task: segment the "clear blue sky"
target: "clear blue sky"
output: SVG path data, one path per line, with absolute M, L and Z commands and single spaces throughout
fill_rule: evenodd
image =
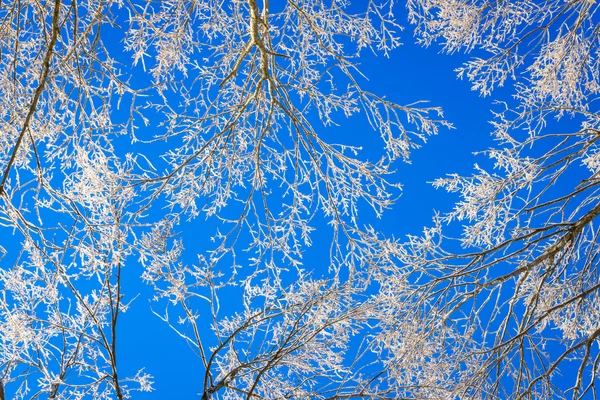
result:
M 386 213 L 382 219 L 376 220 L 365 213 L 364 225 L 370 224 L 389 236 L 402 237 L 408 234 L 419 234 L 424 226 L 429 225 L 434 210 L 445 211 L 451 209 L 455 196 L 433 188 L 429 182 L 448 173 L 469 173 L 474 163 L 486 164 L 484 156 L 474 157 L 473 152 L 483 150 L 492 144 L 490 136 L 491 100 L 471 91 L 469 82 L 457 80 L 454 70 L 470 57 L 461 53 L 451 56 L 439 54 L 439 46 L 425 49 L 413 43 L 412 27 L 405 23 L 405 11 L 400 3 L 397 9 L 397 18 L 406 28 L 403 35 L 404 46 L 392 52 L 389 59 L 365 52 L 360 64 L 361 71 L 370 79 L 362 84 L 367 89 L 400 104 L 407 104 L 426 99 L 433 106 L 442 106 L 446 119 L 456 126 L 454 130 L 443 129 L 438 136 L 430 137 L 421 149 L 413 151 L 410 164 L 399 163 L 393 180 L 403 184 L 402 195 L 394 207 Z M 132 259 L 126 269 L 123 280 L 125 296 L 131 298 L 140 293 L 119 321 L 118 352 L 121 376 L 132 376 L 142 366 L 155 377 L 155 392 L 136 394 L 138 399 L 196 399 L 201 391 L 204 372 L 200 360 L 185 342 L 150 311 L 151 289 L 140 282 L 141 267 Z M 195 252 L 201 251 L 212 231 L 206 228 L 207 222 L 201 217 L 182 225 L 183 236 L 187 241 L 184 262 L 195 263 Z M 330 129 L 332 134 L 355 143 L 375 137 L 365 118 L 359 115 L 349 120 L 336 120 L 342 126 Z M 318 243 L 328 243 L 330 231 L 326 226 L 319 226 L 313 238 L 315 247 L 306 251 L 305 265 L 319 265 L 328 252 Z M 11 232 L 3 228 L 1 245 L 9 251 L 14 245 L 13 240 L 20 241 L 18 237 L 11 238 Z M 227 306 L 236 309 L 241 299 L 232 298 Z M 501 90 L 496 96 L 507 100 L 507 96 Z M 162 311 L 161 306 L 155 305 L 157 313 Z M 211 329 L 208 321 L 205 329 Z M 10 385 L 7 389 L 10 396 Z
M 448 173 L 469 173 L 474 162 L 485 163 L 485 157 L 473 158 L 472 153 L 486 148 L 491 144 L 489 124 L 491 101 L 471 91 L 469 82 L 457 80 L 454 70 L 468 57 L 464 55 L 449 56 L 438 53 L 440 49 L 435 47 L 425 49 L 415 44 L 410 26 L 404 24 L 403 46 L 392 52 L 389 58 L 364 52 L 359 68 L 370 80 L 362 83 L 364 88 L 400 104 L 408 104 L 420 100 L 428 100 L 432 106 L 443 106 L 446 119 L 456 126 L 454 130 L 443 129 L 438 136 L 430 137 L 421 149 L 413 151 L 410 164 L 398 163 L 394 180 L 403 184 L 402 195 L 394 207 L 380 219 L 369 218 L 365 212 L 363 223 L 372 225 L 389 236 L 402 237 L 407 234 L 419 234 L 423 227 L 430 224 L 434 209 L 442 211 L 451 209 L 455 196 L 433 188 L 429 182 Z M 140 288 L 143 292 L 120 322 L 121 331 L 119 353 L 121 368 L 129 370 L 132 375 L 140 365 L 145 365 L 147 371 L 156 377 L 155 392 L 139 394 L 139 399 L 193 399 L 200 392 L 204 373 L 199 357 L 163 323 L 149 311 L 146 296 L 151 295 L 146 288 Z M 356 144 L 377 137 L 363 116 L 359 115 L 347 120 L 338 119 L 339 127 L 329 128 L 332 134 Z M 330 229 L 325 226 L 319 226 L 313 238 L 315 245 L 305 253 L 304 265 L 327 264 L 327 245 L 319 247 L 319 243 L 330 243 Z M 204 217 L 185 224 L 185 234 L 192 242 L 195 235 L 200 242 L 206 239 Z M 131 285 L 127 291 L 133 294 L 139 272 L 134 265 L 128 268 Z M 405 21 L 405 9 L 398 7 L 398 20 Z M 194 263 L 194 251 L 188 246 L 189 263 Z M 236 308 L 235 299 L 231 299 L 230 307 Z

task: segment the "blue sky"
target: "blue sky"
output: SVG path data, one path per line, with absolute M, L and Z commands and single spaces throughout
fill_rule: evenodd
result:
M 389 58 L 364 52 L 359 69 L 370 79 L 362 84 L 365 88 L 399 104 L 407 104 L 422 100 L 430 101 L 430 105 L 443 107 L 446 120 L 453 123 L 455 130 L 442 129 L 439 135 L 428 138 L 421 148 L 413 151 L 410 163 L 397 162 L 395 175 L 391 179 L 403 185 L 402 195 L 391 210 L 387 211 L 382 219 L 376 219 L 368 212 L 364 212 L 362 223 L 372 225 L 387 236 L 401 238 L 408 234 L 419 234 L 424 226 L 429 225 L 435 210 L 442 212 L 450 210 L 457 196 L 432 188 L 430 182 L 449 173 L 469 174 L 474 163 L 489 164 L 485 156 L 474 156 L 473 152 L 484 150 L 493 144 L 490 137 L 492 100 L 472 91 L 469 82 L 458 80 L 454 69 L 471 56 L 463 54 L 445 55 L 439 53 L 439 47 L 423 48 L 413 42 L 412 27 L 404 23 L 403 46 L 391 52 Z M 155 392 L 135 395 L 141 399 L 194 399 L 201 392 L 204 373 L 200 360 L 185 342 L 152 313 L 151 306 L 160 314 L 163 306 L 150 302 L 152 295 L 151 289 L 140 282 L 141 266 L 132 258 L 124 273 L 124 293 L 133 301 L 130 308 L 119 320 L 118 356 L 121 376 L 133 376 L 142 365 L 155 379 Z M 363 115 L 356 115 L 349 120 L 337 119 L 339 127 L 327 128 L 327 134 L 355 143 L 365 142 L 366 149 L 362 156 L 368 158 L 371 146 L 380 145 Z M 215 224 L 200 217 L 184 223 L 180 228 L 186 249 L 184 263 L 195 263 L 195 253 L 207 250 L 205 245 L 211 232 L 208 227 Z M 304 265 L 317 265 L 327 263 L 327 247 L 331 231 L 326 225 L 318 226 L 313 238 L 314 247 L 305 251 Z M 20 238 L 3 228 L 1 245 L 7 250 L 16 249 Z M 510 100 L 507 91 L 497 90 L 495 98 Z M 397 6 L 397 19 L 405 22 L 405 9 Z M 241 303 L 234 296 L 226 306 L 233 310 Z M 134 147 L 120 139 L 123 153 Z M 15 258 L 8 256 L 1 263 L 8 263 Z M 10 396 L 11 385 L 6 389 Z M 205 329 L 210 329 L 208 321 Z
M 407 26 L 403 34 L 403 45 L 391 53 L 389 58 L 364 51 L 359 68 L 369 79 L 363 87 L 400 104 L 408 104 L 420 100 L 428 100 L 432 106 L 442 106 L 446 118 L 456 129 L 442 129 L 439 135 L 431 137 L 418 149 L 413 151 L 410 163 L 396 162 L 397 171 L 392 179 L 403 184 L 402 194 L 393 208 L 387 211 L 382 219 L 374 219 L 366 210 L 362 223 L 372 225 L 389 236 L 401 238 L 408 234 L 417 234 L 430 223 L 434 210 L 445 211 L 450 209 L 456 196 L 433 188 L 429 182 L 448 173 L 470 173 L 474 162 L 486 163 L 484 156 L 473 157 L 472 153 L 486 148 L 492 144 L 489 125 L 491 101 L 470 90 L 470 83 L 456 79 L 454 69 L 469 57 L 459 54 L 451 56 L 438 53 L 439 48 L 423 48 L 413 42 L 411 27 Z M 160 399 L 169 398 L 192 399 L 200 392 L 204 372 L 199 359 L 183 341 L 174 335 L 170 329 L 148 310 L 148 303 L 143 293 L 119 323 L 123 334 L 120 338 L 120 366 L 134 373 L 139 365 L 146 365 L 146 371 L 156 377 L 155 392 L 138 395 L 144 399 Z M 337 135 L 354 143 L 377 137 L 362 114 L 348 120 L 338 119 L 339 127 L 327 128 L 332 135 Z M 326 226 L 318 226 L 313 239 L 315 245 L 305 253 L 304 265 L 317 265 L 327 263 L 327 245 L 319 247 L 319 243 L 329 243 L 331 230 Z M 204 217 L 184 224 L 186 232 L 206 232 Z M 136 284 L 136 267 L 128 269 L 132 286 Z M 191 240 L 196 235 L 202 241 L 202 233 L 183 233 Z M 398 19 L 403 20 L 404 10 L 399 7 Z M 188 258 L 194 253 L 188 245 Z M 368 158 L 368 142 L 366 148 L 364 156 Z M 128 292 L 136 292 L 131 286 Z M 140 288 L 147 294 L 147 288 Z M 233 301 L 230 306 L 235 309 Z
M 449 172 L 469 173 L 474 161 L 472 152 L 486 148 L 491 143 L 489 137 L 490 101 L 470 90 L 469 82 L 457 80 L 453 70 L 467 58 L 463 55 L 450 56 L 438 54 L 438 48 L 425 49 L 415 44 L 410 27 L 403 32 L 403 46 L 391 52 L 389 58 L 364 51 L 358 67 L 370 80 L 361 82 L 365 89 L 400 104 L 407 104 L 426 99 L 433 106 L 442 106 L 446 119 L 456 126 L 454 130 L 442 129 L 438 136 L 431 137 L 418 149 L 413 151 L 410 163 L 397 162 L 397 171 L 392 180 L 403 184 L 402 195 L 392 209 L 386 212 L 383 219 L 375 219 L 367 211 L 363 213 L 363 225 L 371 224 L 388 236 L 403 237 L 407 234 L 418 234 L 431 220 L 433 209 L 443 211 L 451 208 L 455 196 L 433 188 L 428 182 Z M 155 379 L 155 392 L 136 394 L 139 399 L 193 399 L 201 392 L 204 372 L 200 360 L 188 345 L 152 312 L 151 307 L 161 314 L 163 307 L 149 301 L 153 295 L 150 288 L 140 282 L 141 268 L 133 258 L 124 270 L 124 294 L 131 299 L 139 294 L 119 320 L 118 353 L 120 377 L 133 376 L 142 365 Z M 347 142 L 364 144 L 366 149 L 361 156 L 369 157 L 369 144 L 376 150 L 381 143 L 362 115 L 357 115 L 348 120 L 337 118 L 338 127 L 320 129 Z M 183 236 L 187 239 L 184 262 L 195 263 L 195 252 L 203 251 L 201 243 L 207 240 L 209 223 L 201 217 L 182 224 Z M 317 265 L 327 263 L 327 248 L 319 243 L 330 243 L 330 229 L 326 226 L 318 226 L 313 238 L 314 246 L 305 253 L 304 265 Z M 2 262 L 8 264 L 13 259 L 20 238 L 3 229 L 2 246 L 11 252 Z M 125 137 L 116 142 L 124 153 L 134 149 Z M 403 21 L 405 11 L 398 6 L 398 20 Z M 233 301 L 227 306 L 234 310 L 239 304 Z M 109 42 L 118 52 L 120 43 Z M 156 132 L 155 127 L 149 126 L 148 135 Z M 8 396 L 15 387 L 9 384 L 7 388 Z M 143 84 L 137 74 L 134 83 Z M 106 35 L 119 34 L 108 29 Z

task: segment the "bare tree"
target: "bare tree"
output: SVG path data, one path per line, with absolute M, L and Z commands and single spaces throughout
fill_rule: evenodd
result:
M 462 397 L 511 398 L 594 398 L 598 395 L 600 317 L 598 261 L 598 218 L 600 211 L 598 184 L 598 138 L 600 123 L 596 98 L 598 94 L 598 5 L 592 1 L 500 2 L 415 0 L 408 2 L 410 20 L 416 24 L 418 37 L 426 46 L 439 39 L 447 52 L 463 50 L 476 52 L 477 57 L 458 70 L 459 74 L 468 78 L 482 95 L 490 95 L 497 86 L 512 84 L 514 99 L 500 104 L 493 121 L 497 145 L 485 153 L 491 161 L 491 168 L 477 167 L 472 176 L 449 175 L 436 181 L 435 186 L 461 194 L 454 210 L 436 218 L 434 226 L 406 243 L 403 261 L 413 266 L 418 278 L 415 296 L 432 302 L 448 324 L 459 325 L 471 347 L 462 347 L 458 342 L 446 344 L 455 347 L 462 363 L 476 363 L 480 367 L 463 377 L 452 394 Z M 462 232 L 456 235 L 455 222 L 464 224 Z
M 410 150 L 446 124 L 439 109 L 418 103 L 399 106 L 362 88 L 356 62 L 362 50 L 387 53 L 399 45 L 399 30 L 389 2 L 368 1 L 355 12 L 346 1 L 288 1 L 269 7 L 268 1 L 174 1 L 162 2 L 97 0 L 40 2 L 19 0 L 0 4 L 0 91 L 2 98 L 0 140 L 0 222 L 23 246 L 3 256 L 0 274 L 0 365 L 3 381 L 20 398 L 130 398 L 134 390 L 151 390 L 151 377 L 142 370 L 130 378 L 119 374 L 117 343 L 121 314 L 136 295 L 122 285 L 122 271 L 140 260 L 145 270 L 139 275 L 156 289 L 156 297 L 166 308 L 157 314 L 174 327 L 174 316 L 192 331 L 178 332 L 197 349 L 205 369 L 201 397 L 382 397 L 410 391 L 410 376 L 398 386 L 390 372 L 401 367 L 374 339 L 373 321 L 387 317 L 386 303 L 367 297 L 366 289 L 386 279 L 385 271 L 392 270 L 392 243 L 358 223 L 359 208 L 372 208 L 378 215 L 393 204 L 399 188 L 388 180 L 394 160 L 408 158 Z M 357 147 L 329 142 L 323 128 L 359 112 L 365 113 L 382 144 L 381 159 L 372 163 L 361 159 Z M 172 232 L 202 214 L 220 220 L 214 250 L 198 256 L 198 265 L 183 263 L 183 245 Z M 324 279 L 313 278 L 302 262 L 303 249 L 310 245 L 315 214 L 327 220 L 332 230 L 331 251 Z M 218 304 L 222 291 L 232 288 L 239 291 L 240 311 L 235 315 L 223 315 Z M 138 145 L 133 153 L 122 150 L 127 142 Z M 250 250 L 251 257 L 237 258 L 241 249 Z M 362 344 L 353 345 L 354 337 L 363 337 Z M 132 56 L 134 69 L 124 68 Z
M 126 93 L 133 93 L 123 81 L 102 39 L 102 29 L 115 23 L 112 11 L 118 4 L 112 1 L 56 2 L 16 1 L 2 4 L 0 79 L 1 106 L 0 153 L 2 172 L 0 187 L 0 221 L 22 243 L 21 251 L 10 251 L 2 260 L 0 314 L 0 362 L 4 382 L 8 387 L 16 383 L 15 398 L 67 398 L 88 396 L 96 398 L 124 398 L 129 391 L 117 371 L 116 336 L 117 321 L 123 308 L 120 280 L 120 271 L 130 250 L 126 243 L 130 234 L 128 205 L 133 197 L 133 192 L 123 187 L 127 168 L 114 156 L 113 138 L 127 131 L 128 123 L 116 124 L 112 115 L 115 103 Z M 6 228 L 3 235 L 11 235 Z
M 360 223 L 360 210 L 370 209 L 379 217 L 400 193 L 391 167 L 445 125 L 440 109 L 421 103 L 398 105 L 368 91 L 356 63 L 364 50 L 386 55 L 400 44 L 394 2 L 369 0 L 354 6 L 343 0 L 255 1 L 120 1 L 100 0 L 39 2 L 20 0 L 0 3 L 0 174 L 0 223 L 22 246 L 2 252 L 0 275 L 0 387 L 20 398 L 127 398 L 152 389 L 152 377 L 140 366 L 135 376 L 123 376 L 118 359 L 119 320 L 138 292 L 124 285 L 123 274 L 132 268 L 154 291 L 153 311 L 197 353 L 203 368 L 195 385 L 201 398 L 582 398 L 597 394 L 600 324 L 597 219 L 600 121 L 595 103 L 599 88 L 597 4 L 593 1 L 484 1 L 410 0 L 407 15 L 423 45 L 441 41 L 446 51 L 471 50 L 478 56 L 458 71 L 484 96 L 513 81 L 514 98 L 500 104 L 493 121 L 498 145 L 486 152 L 492 162 L 467 177 L 451 175 L 434 183 L 462 196 L 453 211 L 435 218 L 433 227 L 401 244 Z M 364 161 L 359 147 L 331 140 L 326 128 L 358 113 L 365 114 L 382 146 L 378 161 Z M 330 226 L 330 253 L 318 272 L 302 260 L 318 224 Z M 216 229 L 195 240 L 215 241 L 192 259 L 179 230 L 216 225 Z M 235 313 L 221 304 L 237 298 Z M 572 380 L 560 378 L 575 366 Z

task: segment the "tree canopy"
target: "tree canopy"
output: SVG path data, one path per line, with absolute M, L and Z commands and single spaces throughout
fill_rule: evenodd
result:
M 142 364 L 123 357 L 123 342 L 135 347 L 136 337 L 154 335 L 134 325 L 149 317 L 172 330 L 163 347 L 180 341 L 198 364 L 181 364 L 195 377 L 185 382 L 202 399 L 346 399 L 353 398 L 502 399 L 595 398 L 600 371 L 600 289 L 598 236 L 600 151 L 600 115 L 595 101 L 600 89 L 598 4 L 592 0 L 561 1 L 410 0 L 400 5 L 393 1 L 253 0 L 129 0 L 31 1 L 0 2 L 0 399 L 110 399 L 176 397 L 174 388 L 152 392 L 164 377 Z M 455 72 L 482 97 L 494 100 L 488 116 L 493 140 L 461 165 L 473 165 L 470 173 L 456 173 L 448 168 L 432 185 L 451 193 L 434 197 L 435 210 L 401 207 L 402 183 L 415 153 L 427 154 L 431 135 L 456 135 L 442 111 L 451 104 L 431 104 L 418 91 L 404 93 L 405 103 L 369 82 L 369 73 L 384 73 L 389 81 L 408 82 L 412 76 L 365 66 L 369 59 L 402 57 L 402 43 L 411 42 L 465 61 Z M 390 232 L 377 223 L 392 211 L 406 216 L 419 212 L 434 218 L 423 230 Z M 367 128 L 364 132 L 347 128 L 359 120 Z M 406 57 L 403 62 L 420 65 L 418 57 Z M 465 107 L 462 119 L 474 113 Z

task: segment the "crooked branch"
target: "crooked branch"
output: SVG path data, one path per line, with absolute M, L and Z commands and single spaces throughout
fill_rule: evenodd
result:
M 3 177 L 0 183 L 0 196 L 5 193 L 5 185 L 15 160 L 25 134 L 28 130 L 33 116 L 36 110 L 40 98 L 45 88 L 50 68 L 50 63 L 55 45 L 57 41 L 59 33 L 59 22 L 61 2 L 63 0 L 55 0 L 52 21 L 52 25 L 51 38 L 42 65 L 42 70 L 38 87 L 37 87 L 22 128 L 7 165 L 4 171 Z

